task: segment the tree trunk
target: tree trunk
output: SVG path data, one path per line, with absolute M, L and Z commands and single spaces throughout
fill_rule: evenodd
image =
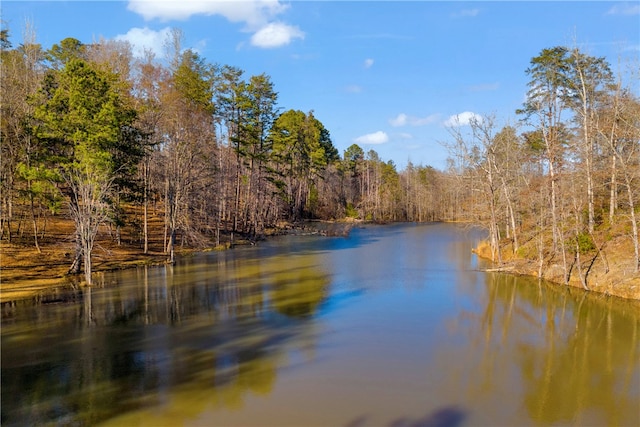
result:
M 176 235 L 175 230 L 172 226 L 171 229 L 167 246 L 167 252 L 169 255 L 169 260 L 170 264 L 174 264 L 175 262 L 175 241 Z
M 590 233 L 593 233 L 595 226 L 595 210 L 594 187 L 593 181 L 592 162 L 592 153 L 591 155 L 592 148 L 591 146 L 587 147 L 589 152 L 587 155 L 586 163 L 587 183 L 588 207 L 588 229 Z
M 519 247 L 519 241 L 518 243 L 516 224 L 514 211 L 513 206 L 506 183 L 503 176 L 501 179 L 504 194 L 507 205 L 507 209 L 511 228 L 512 236 L 511 235 L 512 241 L 513 253 L 515 254 Z
M 33 230 L 34 238 L 34 243 L 37 250 L 39 254 L 42 253 L 38 240 L 38 231 L 37 218 L 35 212 L 34 197 L 31 191 L 31 181 L 28 181 L 27 185 L 29 193 L 29 197 L 31 216 Z
M 614 218 L 615 212 L 617 205 L 617 158 L 615 154 L 613 154 L 611 162 L 610 192 L 609 211 L 609 219 L 610 225 L 614 225 Z
M 169 181 L 166 177 L 165 184 L 165 195 L 164 200 L 165 204 L 164 223 L 163 246 L 165 255 L 168 251 L 168 244 L 169 246 L 168 237 L 168 232 L 170 217 L 170 212 L 169 189 Z
M 144 177 L 143 200 L 143 216 L 144 214 L 143 223 L 143 234 L 144 244 L 143 253 L 148 255 L 148 242 L 149 238 L 148 231 L 148 212 L 149 174 L 149 160 L 145 158 L 145 162 L 143 166 L 144 170 Z
M 632 232 L 632 236 L 634 248 L 635 261 L 634 272 L 636 273 L 640 271 L 640 245 L 638 231 L 638 226 L 636 218 L 632 184 L 631 181 L 627 175 L 625 175 L 625 181 L 627 189 L 628 200 L 630 211 L 630 215 Z
M 84 269 L 85 281 L 87 286 L 92 286 L 92 265 L 91 250 L 87 245 L 83 248 L 84 262 Z
M 549 154 L 549 175 L 551 191 L 551 204 L 552 226 L 553 248 L 554 252 L 557 250 L 559 230 L 558 225 L 556 199 L 557 201 L 557 186 L 555 174 L 553 164 L 553 160 Z
M 83 257 L 83 253 L 81 241 L 80 237 L 78 233 L 76 233 L 75 242 L 75 249 L 74 258 L 70 267 L 67 274 L 79 274 L 81 270 Z
M 237 155 L 236 174 L 236 181 L 235 196 L 233 216 L 233 230 L 232 228 L 233 233 L 237 232 L 238 228 L 238 215 L 240 203 L 240 175 L 241 161 L 240 154 L 238 151 Z

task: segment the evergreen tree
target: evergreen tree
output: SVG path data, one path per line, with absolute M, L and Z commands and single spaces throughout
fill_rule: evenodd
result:
M 35 108 L 36 135 L 43 140 L 52 141 L 58 147 L 56 159 L 57 171 L 66 183 L 64 191 L 69 199 L 70 212 L 75 224 L 77 241 L 76 256 L 72 270 L 78 270 L 81 259 L 84 264 L 85 281 L 91 285 L 92 253 L 98 228 L 109 219 L 109 200 L 113 192 L 117 173 L 133 160 L 125 154 L 130 144 L 136 144 L 128 136 L 136 112 L 124 106 L 117 92 L 111 89 L 109 77 L 97 71 L 88 63 L 81 59 L 73 58 L 68 61 L 61 70 L 53 73 L 50 80 L 51 86 L 44 89 L 42 103 Z

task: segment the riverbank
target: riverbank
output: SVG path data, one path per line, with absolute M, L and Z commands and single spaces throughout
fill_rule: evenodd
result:
M 14 243 L 0 242 L 0 303 L 34 297 L 57 287 L 80 286 L 81 276 L 67 274 L 75 245 L 69 237 L 73 231 L 57 224 L 56 231 L 51 233 L 51 238 L 40 243 L 40 253 L 34 246 L 24 242 Z M 633 261 L 629 256 L 633 251 L 627 238 L 619 237 L 609 243 L 600 257 L 596 259 L 586 280 L 590 291 L 631 299 L 640 300 L 640 274 L 633 272 Z M 109 230 L 105 229 L 99 235 L 100 239 L 94 253 L 94 272 L 99 278 L 100 274 L 108 271 L 167 263 L 167 255 L 162 252 L 162 241 L 151 241 L 148 253 L 144 254 L 138 243 L 124 237 L 118 245 L 114 240 Z M 347 236 L 353 227 L 362 222 L 357 220 L 339 221 L 309 221 L 297 224 L 283 223 L 268 231 L 267 237 L 282 234 L 333 236 Z M 534 259 L 510 255 L 509 246 L 504 246 L 503 251 L 503 263 L 493 269 L 507 273 L 538 277 L 539 263 Z M 563 285 L 564 281 L 561 266 L 555 262 L 544 265 L 542 276 L 545 280 Z M 185 256 L 194 252 L 229 248 L 229 242 L 224 242 L 220 247 L 178 247 L 177 256 Z M 475 253 L 486 259 L 492 260 L 490 249 L 486 243 L 478 246 Z M 568 285 L 582 288 L 582 284 L 574 270 Z M 252 242 L 240 240 L 235 244 L 248 244 Z
M 627 236 L 619 236 L 612 239 L 595 259 L 587 276 L 586 283 L 589 291 L 605 294 L 628 299 L 640 300 L 640 273 L 634 272 L 633 255 L 633 248 Z M 560 260 L 545 260 L 542 267 L 542 275 L 540 275 L 540 264 L 538 259 L 514 255 L 509 244 L 503 245 L 502 250 L 503 262 L 498 265 L 492 255 L 491 250 L 487 242 L 483 242 L 474 250 L 479 256 L 497 264 L 492 270 L 512 274 L 536 277 L 541 277 L 547 281 L 564 286 L 565 282 L 564 272 Z M 567 285 L 579 288 L 584 288 L 577 269 L 574 265 L 569 281 Z M 583 277 L 587 266 L 584 266 L 581 273 Z M 521 253 L 527 253 L 526 249 L 517 252 Z
M 70 236 L 74 233 L 67 221 L 57 221 L 48 234 L 48 238 L 39 242 L 40 251 L 29 241 L 9 243 L 4 240 L 0 241 L 0 303 L 35 297 L 42 293 L 47 292 L 57 287 L 81 286 L 82 275 L 67 275 L 72 259 L 74 244 Z M 163 241 L 149 241 L 149 251 L 145 254 L 138 242 L 128 236 L 122 236 L 119 245 L 113 238 L 113 232 L 106 227 L 98 234 L 98 243 L 93 253 L 93 271 L 99 287 L 101 273 L 128 268 L 164 264 L 168 262 L 167 255 L 162 251 Z M 311 221 L 295 224 L 282 222 L 275 228 L 268 230 L 265 237 L 283 234 L 316 235 L 323 236 L 346 236 L 357 221 Z M 225 239 L 219 247 L 209 246 L 190 247 L 181 245 L 177 249 L 177 257 L 200 251 L 223 250 L 229 248 L 231 244 Z M 252 242 L 240 239 L 235 241 L 236 245 L 252 244 Z

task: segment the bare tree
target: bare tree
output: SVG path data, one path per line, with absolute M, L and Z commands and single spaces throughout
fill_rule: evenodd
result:
M 58 201 L 55 195 L 56 191 L 50 183 L 51 177 L 41 165 L 43 158 L 48 155 L 47 148 L 34 137 L 31 127 L 34 105 L 28 100 L 35 95 L 41 84 L 44 73 L 44 53 L 36 40 L 35 31 L 31 23 L 27 21 L 23 34 L 24 43 L 16 49 L 9 49 L 8 33 L 3 31 L 3 36 L 8 38 L 3 41 L 0 80 L 2 91 L 2 112 L 0 116 L 2 133 L 0 162 L 2 173 L 2 215 L 2 234 L 6 228 L 8 240 L 12 238 L 11 222 L 14 214 L 14 199 L 18 195 L 23 195 L 26 200 L 33 231 L 33 240 L 36 248 L 40 253 L 39 236 L 39 220 L 46 212 L 46 208 L 54 209 Z
M 600 122 L 599 132 L 602 137 L 609 145 L 612 154 L 616 160 L 617 170 L 616 177 L 620 175 L 626 193 L 635 260 L 635 272 L 640 271 L 640 247 L 638 227 L 638 220 L 636 216 L 636 208 L 638 204 L 640 181 L 640 101 L 629 91 L 622 88 L 619 83 L 611 95 L 607 109 L 609 118 Z
M 99 227 L 108 221 L 110 217 L 110 207 L 106 200 L 113 193 L 115 176 L 107 176 L 97 169 L 90 167 L 82 168 L 67 168 L 61 173 L 70 190 L 69 192 L 71 199 L 69 205 L 71 215 L 76 227 L 76 235 L 78 247 L 75 252 L 82 254 L 84 267 L 85 283 L 92 285 L 92 255 Z
M 579 148 L 584 164 L 583 168 L 586 178 L 587 187 L 588 229 L 590 233 L 594 233 L 595 223 L 595 197 L 594 166 L 597 136 L 596 129 L 598 106 L 605 92 L 605 88 L 609 85 L 612 79 L 612 75 L 608 65 L 604 58 L 591 57 L 574 48 L 570 52 L 569 61 L 569 76 L 568 81 L 570 104 L 575 113 L 581 129 L 581 135 Z

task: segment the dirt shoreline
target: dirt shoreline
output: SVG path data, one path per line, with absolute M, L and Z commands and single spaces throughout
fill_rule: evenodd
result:
M 640 273 L 633 272 L 633 260 L 628 257 L 617 256 L 621 253 L 629 253 L 625 242 L 617 242 L 611 249 L 606 261 L 596 260 L 588 276 L 587 283 L 588 291 L 621 298 L 635 300 L 640 300 Z M 507 260 L 500 265 L 496 265 L 488 270 L 502 273 L 533 277 L 539 277 L 539 264 L 537 260 L 516 258 Z M 563 269 L 558 263 L 544 266 L 541 279 L 559 286 L 569 286 L 584 289 L 582 284 L 576 274 L 572 274 L 568 284 L 564 284 Z M 488 244 L 484 241 L 473 251 L 480 257 L 494 263 Z
M 62 231 L 51 239 L 40 244 L 40 252 L 32 245 L 27 242 L 11 243 L 0 241 L 0 304 L 35 297 L 53 291 L 57 288 L 82 286 L 83 275 L 67 275 L 74 246 L 69 238 L 60 238 Z M 168 264 L 168 256 L 161 251 L 162 243 L 153 242 L 151 250 L 145 255 L 138 244 L 123 243 L 119 245 L 112 241 L 107 231 L 103 229 L 99 243 L 93 254 L 93 273 L 95 277 L 105 272 L 145 266 L 155 266 Z M 283 223 L 276 228 L 269 230 L 264 238 L 285 234 L 331 236 L 346 236 L 358 221 L 310 221 L 295 224 Z M 182 257 L 193 253 L 229 249 L 229 242 L 225 242 L 218 247 L 178 248 L 176 255 Z M 235 246 L 251 244 L 250 240 L 236 240 Z

